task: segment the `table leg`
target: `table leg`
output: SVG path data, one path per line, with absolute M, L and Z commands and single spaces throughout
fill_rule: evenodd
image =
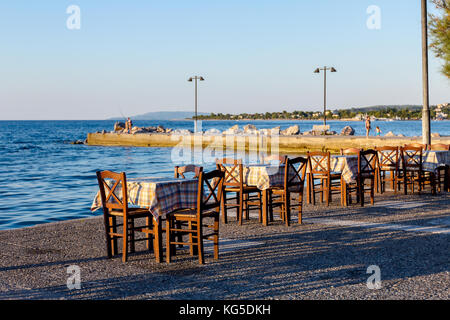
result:
M 262 191 L 262 205 L 263 213 L 262 215 L 263 225 L 266 226 L 268 225 L 268 200 L 267 202 L 268 194 L 267 189 L 263 190 Z
M 158 221 L 153 217 L 153 229 L 154 235 L 153 233 L 154 239 L 154 243 L 153 245 L 155 258 L 158 263 L 162 263 L 162 239 L 161 235 L 162 231 L 161 224 L 161 219 L 158 219 Z

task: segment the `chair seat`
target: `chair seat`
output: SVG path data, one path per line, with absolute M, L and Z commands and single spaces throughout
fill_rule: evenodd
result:
M 337 179 L 341 177 L 342 175 L 342 173 L 340 172 L 330 172 L 330 178 L 333 179 Z M 326 174 L 316 174 L 312 176 L 316 179 L 324 179 L 328 178 L 328 175 Z
M 191 208 L 188 208 L 184 209 L 180 209 L 168 214 L 178 218 L 195 218 L 197 214 L 197 209 Z M 213 216 L 218 214 L 218 212 L 214 210 L 207 210 L 202 212 L 202 216 L 205 217 Z
M 135 217 L 140 216 L 147 216 L 151 215 L 150 211 L 146 208 L 128 208 L 128 215 L 131 216 Z M 119 216 L 123 216 L 123 211 L 118 209 L 112 209 L 114 210 L 110 210 L 109 213 L 110 215 Z
M 385 171 L 391 171 L 396 169 L 396 166 L 394 165 L 382 165 L 381 167 L 380 165 L 380 170 Z
M 258 192 L 262 191 L 259 189 L 255 186 L 244 186 L 243 191 L 245 193 Z M 238 187 L 225 187 L 225 191 L 228 192 L 240 192 L 240 188 Z
M 271 188 L 271 191 L 275 194 L 283 194 L 284 192 L 284 187 L 282 186 L 275 186 Z M 289 192 L 296 192 L 298 193 L 302 191 L 302 186 L 292 186 L 290 187 L 289 188 Z

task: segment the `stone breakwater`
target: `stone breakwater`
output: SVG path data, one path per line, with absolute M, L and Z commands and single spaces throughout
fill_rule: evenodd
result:
M 88 134 L 85 144 L 89 145 L 106 146 L 166 147 L 197 148 L 207 148 L 248 151 L 289 153 L 294 154 L 303 153 L 308 150 L 328 150 L 337 154 L 341 149 L 350 148 L 373 148 L 379 146 L 400 146 L 411 143 L 421 143 L 421 137 L 406 137 L 402 135 L 396 135 L 389 133 L 381 137 L 369 136 L 371 137 L 354 136 L 355 130 L 349 126 L 344 127 L 339 135 L 333 131 L 328 131 L 326 127 L 318 126 L 312 130 L 301 133 L 299 126 L 295 125 L 283 130 L 278 127 L 267 129 L 258 129 L 251 123 L 240 128 L 238 124 L 223 131 L 212 129 L 203 132 L 195 133 L 186 129 L 179 129 L 175 130 L 161 126 L 153 127 L 133 127 L 128 134 L 123 123 L 116 123 L 112 132 L 104 131 Z M 437 135 L 432 135 L 433 143 L 450 143 L 450 137 L 441 137 Z
M 268 136 L 277 135 L 286 136 L 307 135 L 311 135 L 315 136 L 320 135 L 337 135 L 338 133 L 334 131 L 327 130 L 327 128 L 322 126 L 317 126 L 311 130 L 301 133 L 300 129 L 298 125 L 294 125 L 282 131 L 280 126 L 272 128 L 257 129 L 253 124 L 247 124 L 241 128 L 237 124 L 223 131 L 216 129 L 210 129 L 201 133 L 205 135 L 219 135 L 223 134 L 228 135 L 263 135 Z M 129 131 L 125 129 L 125 124 L 121 122 L 116 122 L 114 126 L 114 130 L 109 133 L 128 134 L 165 133 L 179 135 L 189 135 L 194 133 L 192 131 L 185 129 L 178 129 L 174 130 L 170 128 L 164 128 L 162 125 L 150 127 L 139 127 L 135 126 Z M 352 127 L 348 126 L 342 129 L 340 134 L 345 136 L 354 135 L 355 131 Z M 105 130 L 97 133 L 105 133 L 108 131 Z
M 86 141 L 86 145 L 107 146 L 165 147 L 194 148 L 212 148 L 216 150 L 232 150 L 253 151 L 271 153 L 275 152 L 291 154 L 300 154 L 310 150 L 328 150 L 333 153 L 338 153 L 341 148 L 373 148 L 379 146 L 400 146 L 411 143 L 421 143 L 421 137 L 377 137 L 373 136 L 369 137 L 337 135 L 313 135 L 295 134 L 287 135 L 277 130 L 268 134 L 239 132 L 228 129 L 224 132 L 218 131 L 211 132 L 193 133 L 187 130 L 173 130 L 169 132 L 165 131 L 141 132 L 137 133 L 138 130 L 130 134 L 121 131 L 89 133 Z M 450 143 L 450 137 L 434 137 L 431 143 Z

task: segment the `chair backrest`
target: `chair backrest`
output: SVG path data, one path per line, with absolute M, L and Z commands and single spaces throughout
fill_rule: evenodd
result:
M 361 149 L 357 148 L 347 148 L 345 149 L 340 149 L 340 155 L 357 155 L 358 153 Z
M 287 156 L 283 156 L 276 154 L 272 154 L 274 155 L 269 155 L 263 158 L 263 163 L 265 164 L 269 164 L 272 162 L 277 162 L 280 164 L 282 164 L 286 162 L 286 160 Z
M 198 190 L 197 203 L 197 213 L 200 218 L 202 211 L 216 209 L 218 213 L 220 209 L 220 203 L 222 195 L 223 185 L 225 174 L 222 170 L 214 170 L 210 172 L 205 172 L 201 171 L 199 174 Z
M 420 147 L 403 147 L 399 150 L 401 150 L 401 155 L 404 169 L 409 169 L 407 168 L 413 169 L 422 170 L 423 153 L 423 149 Z
M 430 145 L 429 146 L 429 150 L 434 151 L 450 151 L 450 145 L 448 144 L 432 144 Z
M 302 157 L 298 157 L 291 159 L 286 157 L 285 164 L 284 188 L 286 191 L 289 187 L 294 186 L 303 186 L 304 184 L 307 166 L 308 164 L 308 158 Z
M 108 214 L 110 209 L 123 210 L 124 216 L 127 212 L 128 206 L 126 176 L 125 172 L 119 173 L 114 172 L 110 171 L 96 171 L 100 191 L 100 195 L 103 209 L 105 214 Z
M 243 167 L 241 159 L 236 159 L 224 158 L 222 159 L 216 159 L 216 165 L 218 170 L 224 172 L 224 180 L 223 185 L 228 186 L 239 187 L 243 187 Z
M 330 152 L 323 152 L 317 151 L 311 152 L 307 152 L 309 167 L 309 172 L 313 174 L 330 174 Z
M 376 171 L 376 170 L 379 166 L 378 152 L 376 150 L 370 149 L 366 149 L 368 150 L 363 150 L 359 151 L 358 156 L 358 174 L 363 175 L 374 175 Z
M 413 143 L 409 144 L 405 144 L 404 147 L 405 148 L 409 150 L 411 148 L 419 148 L 419 146 L 422 150 L 426 150 L 428 146 L 427 145 L 427 144 L 416 143 Z
M 184 173 L 191 172 L 195 173 L 194 174 L 194 178 L 198 178 L 199 175 L 202 170 L 203 172 L 203 167 L 199 166 L 197 166 L 190 164 L 192 165 L 180 166 L 175 166 L 174 169 L 174 177 L 177 178 L 185 178 Z
M 385 146 L 381 147 L 376 147 L 375 150 L 378 151 L 379 161 L 380 168 L 387 168 L 398 169 L 399 165 L 399 149 L 398 147 L 390 146 Z

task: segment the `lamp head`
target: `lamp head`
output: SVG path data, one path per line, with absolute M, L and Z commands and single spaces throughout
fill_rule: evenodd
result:
M 314 73 L 320 73 L 320 69 L 318 68 L 316 69 L 315 69 Z
M 191 77 L 187 80 L 190 82 L 192 82 L 193 78 Z
M 202 77 L 199 78 L 200 81 L 204 81 L 205 79 Z
M 337 72 L 337 71 L 333 66 L 331 69 L 331 72 Z

